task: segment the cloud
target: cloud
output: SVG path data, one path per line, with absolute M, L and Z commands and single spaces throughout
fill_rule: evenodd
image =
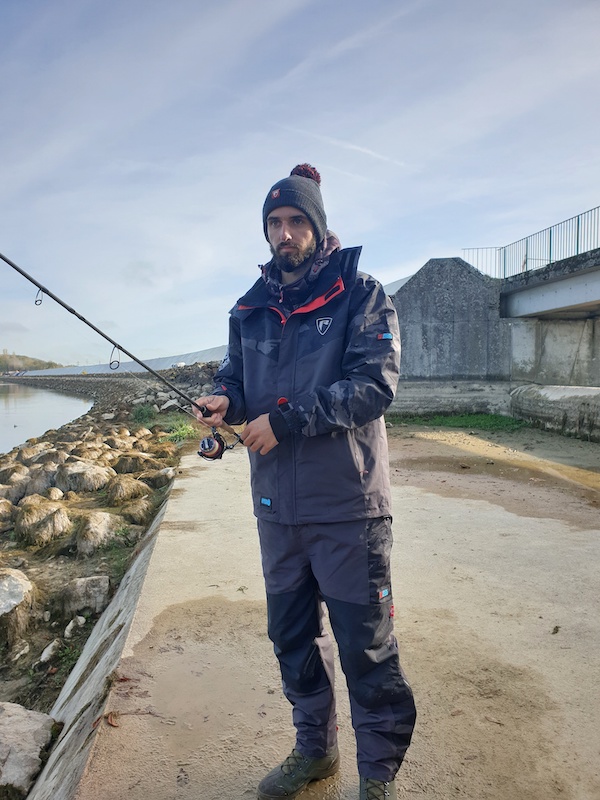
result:
M 539 0 L 485 4 L 471 0 L 398 3 L 392 0 L 322 4 L 314 0 L 264 1 L 259 7 L 244 0 L 106 4 L 95 0 L 59 0 L 52 4 L 0 4 L 0 23 L 6 40 L 0 58 L 3 125 L 0 131 L 2 250 L 94 324 L 117 332 L 124 346 L 143 358 L 223 344 L 227 338 L 227 310 L 258 276 L 257 264 L 269 257 L 261 226 L 261 208 L 268 187 L 302 161 L 314 163 L 321 173 L 328 220 L 345 245 L 364 244 L 362 265 L 390 282 L 433 256 L 459 255 L 461 246 L 506 243 L 595 205 L 600 177 L 599 108 L 592 101 L 600 73 L 600 55 L 595 42 L 600 6 L 585 0 Z M 33 305 L 34 288 L 0 264 L 0 314 L 3 343 L 12 350 L 64 362 L 107 361 L 111 346 L 47 298 L 39 309 Z

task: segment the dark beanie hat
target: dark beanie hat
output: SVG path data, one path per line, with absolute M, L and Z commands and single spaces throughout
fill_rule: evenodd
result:
M 268 194 L 263 207 L 263 226 L 265 235 L 268 241 L 267 222 L 268 215 L 276 208 L 286 206 L 292 206 L 303 212 L 310 220 L 315 230 L 318 245 L 326 238 L 327 222 L 320 189 L 320 176 L 317 170 L 309 164 L 303 164 L 295 167 L 287 178 L 282 179 L 271 188 Z

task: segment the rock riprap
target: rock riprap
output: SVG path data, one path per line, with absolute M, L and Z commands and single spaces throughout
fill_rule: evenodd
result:
M 50 716 L 36 711 L 30 711 L 17 704 L 0 702 L 0 797 L 10 800 L 25 798 L 42 766 L 42 755 L 51 742 L 54 722 Z

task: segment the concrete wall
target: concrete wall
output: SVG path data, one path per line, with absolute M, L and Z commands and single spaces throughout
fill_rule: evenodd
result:
M 50 754 L 49 759 L 28 796 L 28 800 L 70 800 L 74 795 L 87 763 L 95 736 L 97 721 L 102 714 L 110 687 L 109 677 L 118 665 L 136 609 L 156 539 L 166 508 L 164 504 L 140 544 L 139 554 L 123 579 L 111 602 L 96 624 L 79 658 L 50 713 L 53 719 L 65 725 Z
M 430 259 L 393 297 L 400 321 L 402 346 L 401 380 L 437 379 L 480 380 L 510 380 L 510 349 L 511 333 L 508 321 L 500 318 L 500 281 L 484 275 L 460 258 Z
M 584 386 L 600 386 L 600 319 L 570 320 L 549 320 L 513 319 L 509 321 L 511 333 L 511 378 L 516 381 L 527 381 L 547 385 Z
M 501 316 L 501 296 L 507 282 L 484 275 L 460 258 L 431 259 L 394 294 L 393 300 L 399 315 L 402 346 L 401 381 L 452 380 L 531 382 L 550 385 L 581 386 L 600 386 L 600 319 L 547 319 L 505 318 Z M 551 266 L 560 274 L 568 269 L 572 260 L 588 269 L 589 261 L 580 256 Z
M 545 386 L 528 385 L 515 388 L 511 395 L 511 414 L 544 429 L 579 438 L 597 442 L 600 441 L 600 388 L 589 387 Z
M 506 381 L 457 381 L 453 380 L 437 381 L 424 381 L 408 380 L 399 383 L 396 395 L 389 412 L 407 415 L 466 414 L 492 413 L 510 415 L 511 393 L 514 385 Z

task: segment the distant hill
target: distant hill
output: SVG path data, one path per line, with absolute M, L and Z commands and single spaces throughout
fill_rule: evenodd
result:
M 227 350 L 226 344 L 212 348 L 195 352 L 144 360 L 146 364 L 156 371 L 165 370 L 177 365 L 190 365 L 196 363 L 206 363 L 212 361 L 221 361 Z M 27 374 L 63 375 L 74 374 L 99 374 L 112 372 L 108 363 L 94 365 L 59 367 L 49 370 L 29 370 Z M 132 372 L 144 372 L 143 368 L 135 362 L 125 361 L 120 364 L 118 371 L 123 373 Z
M 9 354 L 7 350 L 3 349 L 0 358 L 0 373 L 12 372 L 28 370 L 42 370 L 61 367 L 58 363 L 16 354 Z

